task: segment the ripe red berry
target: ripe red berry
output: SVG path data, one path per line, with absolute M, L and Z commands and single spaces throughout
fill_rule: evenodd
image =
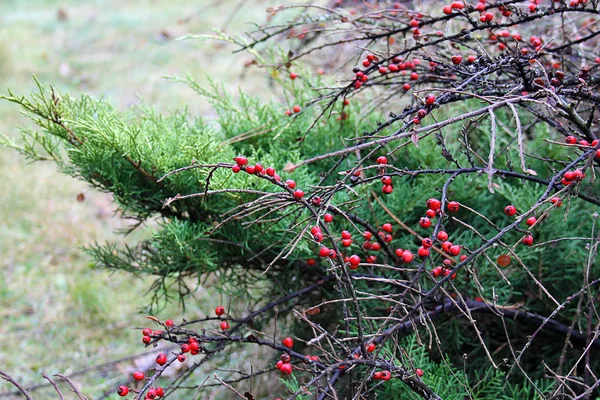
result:
M 393 191 L 393 187 L 390 185 L 386 185 L 382 186 L 382 193 L 388 195 L 392 193 Z
M 371 353 L 375 350 L 376 346 L 374 343 L 369 343 L 366 348 L 367 352 Z
M 513 216 L 517 213 L 517 209 L 513 205 L 509 205 L 504 208 L 504 213 L 508 216 Z
M 117 390 L 117 394 L 122 397 L 127 396 L 129 393 L 129 389 L 128 387 L 121 385 L 123 386 L 119 386 Z
M 374 264 L 376 261 L 376 257 L 372 255 L 370 255 L 366 257 L 366 262 L 370 264 Z
M 256 172 L 255 170 L 255 166 L 247 166 L 245 170 L 246 173 L 250 174 L 254 174 Z
M 341 242 L 343 247 L 350 247 L 352 244 L 352 240 L 350 239 L 343 239 Z
M 422 241 L 422 246 L 426 248 L 432 247 L 433 243 L 433 241 L 429 238 L 424 238 Z
M 285 375 L 290 375 L 292 372 L 292 365 L 289 363 L 285 363 L 281 366 L 280 371 Z
M 523 239 L 522 241 L 524 245 L 531 246 L 533 243 L 533 236 L 531 235 L 526 235 Z
M 329 223 L 333 221 L 333 216 L 330 214 L 325 214 L 324 217 L 324 221 L 327 223 Z
M 389 371 L 385 370 L 381 372 L 381 380 L 387 381 L 391 379 L 391 373 Z
M 425 100 L 425 104 L 429 106 L 435 104 L 436 98 L 434 95 L 427 95 Z
M 221 330 L 225 331 L 229 329 L 230 327 L 230 323 L 229 325 L 228 321 L 222 321 L 220 325 Z
M 372 63 L 368 60 L 363 60 L 362 65 L 366 68 L 370 66 L 371 64 Z
M 377 158 L 377 163 L 381 165 L 386 164 L 388 164 L 388 160 L 387 157 L 383 156 L 381 156 Z
M 429 256 L 430 252 L 429 249 L 423 246 L 419 247 L 419 248 L 417 253 L 419 257 L 424 258 L 428 256 Z
M 533 217 L 529 217 L 526 221 L 526 223 L 528 226 L 532 226 L 537 222 L 537 218 L 535 216 L 531 216 Z
M 429 209 L 425 211 L 427 212 L 425 213 L 427 217 L 431 219 L 436 217 L 436 211 L 432 210 L 433 209 Z
M 295 80 L 298 76 L 295 72 L 291 72 L 290 74 L 290 78 L 293 80 Z
M 414 258 L 414 256 L 410 251 L 406 250 L 402 253 L 402 258 L 405 263 L 407 263 L 411 262 Z
M 577 142 L 577 138 L 573 136 L 568 136 L 565 138 L 565 142 L 568 144 L 576 144 Z
M 369 231 L 364 231 L 363 234 L 363 238 L 366 240 L 370 240 L 372 237 L 372 233 Z
M 295 189 L 296 185 L 296 183 L 295 181 L 290 179 L 285 181 L 286 186 L 290 189 Z
M 273 177 L 275 174 L 275 169 L 272 167 L 267 167 L 265 171 L 268 176 Z
M 451 58 L 452 63 L 456 65 L 460 64 L 462 61 L 462 56 L 460 55 L 453 55 Z
M 373 380 L 380 380 L 381 378 L 381 372 L 379 371 L 373 373 Z
M 447 5 L 443 7 L 443 10 L 444 14 L 448 14 L 447 15 L 452 13 L 452 7 L 449 5 Z
M 454 1 L 451 5 L 452 8 L 455 9 L 463 9 L 464 7 L 464 5 L 462 1 Z
M 467 62 L 470 64 L 474 63 L 476 60 L 476 56 L 474 55 L 469 55 L 467 59 Z
M 351 233 L 348 231 L 342 231 L 341 236 L 344 239 L 351 239 Z
M 447 240 L 449 236 L 448 235 L 445 231 L 441 230 L 442 231 L 439 231 L 437 235 L 437 239 L 441 241 L 445 241 Z
M 429 228 L 431 225 L 431 221 L 430 219 L 426 217 L 422 217 L 419 222 L 420 226 L 424 228 Z
M 297 105 L 296 104 L 293 108 L 293 112 L 296 113 L 300 113 L 301 111 L 301 107 Z
M 156 390 L 152 389 L 149 389 L 146 393 L 146 398 L 151 400 L 156 398 L 157 396 Z
M 233 173 L 239 173 L 241 170 L 241 168 L 237 165 L 233 165 L 231 169 Z
M 294 192 L 293 194 L 296 199 L 300 199 L 304 196 L 304 192 L 301 190 L 299 189 L 295 191 Z
M 144 337 L 143 335 L 142 342 L 145 344 L 149 344 L 151 341 L 152 340 L 150 336 L 145 335 Z
M 437 199 L 433 198 L 431 198 L 427 200 L 426 206 L 430 209 L 434 210 L 435 211 L 439 210 L 441 206 L 441 202 Z
M 278 360 L 276 364 L 276 368 L 279 369 L 281 369 L 281 366 L 285 363 L 281 360 Z
M 133 373 L 133 379 L 136 380 L 140 381 L 144 379 L 145 377 L 144 373 L 139 371 L 137 371 Z
M 418 80 L 419 77 L 417 73 L 416 72 L 412 72 L 410 75 L 410 80 Z M 410 85 L 409 88 L 410 90 Z M 408 90 L 407 88 L 406 90 Z
M 189 344 L 190 348 L 190 351 L 193 355 L 196 351 L 196 353 L 200 350 L 200 346 L 199 346 L 198 342 L 193 342 Z
M 158 364 L 162 366 L 167 362 L 167 356 L 163 353 L 159 353 L 156 358 L 157 365 Z
M 360 263 L 360 257 L 357 255 L 353 255 L 349 257 L 349 262 L 351 266 L 355 266 L 357 267 Z
M 314 266 L 316 263 L 317 262 L 313 259 L 308 259 L 307 261 L 307 265 L 312 266 Z
M 403 87 L 403 90 L 407 91 L 411 89 L 411 88 L 410 84 L 406 83 L 404 83 L 402 87 Z
M 180 346 L 182 352 L 185 353 L 189 352 L 190 350 L 189 344 L 182 344 L 181 347 Z
M 381 245 L 377 242 L 375 242 L 371 244 L 370 249 L 370 250 L 375 251 L 379 251 L 381 249 Z
M 183 363 L 184 361 L 185 363 L 186 357 L 184 354 L 179 354 L 177 357 L 177 359 L 178 361 Z
M 248 164 L 248 160 L 246 157 L 242 156 L 237 156 L 239 157 L 234 157 L 233 159 L 236 163 L 237 165 L 241 167 Z
M 164 396 L 164 391 L 162 387 L 158 387 L 155 389 L 157 396 L 162 397 Z
M 144 336 L 148 336 L 152 335 L 152 330 L 149 328 L 144 328 L 142 331 L 142 335 Z
M 322 257 L 329 257 L 331 250 L 326 247 L 321 247 L 319 251 L 319 256 Z
M 560 207 L 562 204 L 562 200 L 558 197 L 553 197 L 551 200 L 551 201 L 554 205 L 555 203 L 557 207 Z
M 461 247 L 458 245 L 454 245 L 450 247 L 448 252 L 452 255 L 455 256 L 457 256 L 461 251 Z
M 290 348 L 290 350 L 293 346 L 293 339 L 289 337 L 286 337 L 282 342 L 282 344 L 286 347 Z
M 393 227 L 391 223 L 386 223 L 382 225 L 382 230 L 388 233 L 392 233 L 393 231 Z
M 165 326 L 170 327 L 174 325 L 174 322 L 170 319 L 169 319 L 165 321 Z
M 225 314 L 225 308 L 222 306 L 217 306 L 215 309 L 215 313 L 217 316 L 221 316 L 221 315 Z
M 451 248 L 453 244 L 451 242 L 447 241 L 444 241 L 441 246 L 444 251 L 448 253 L 450 252 L 450 246 Z
M 459 210 L 460 206 L 458 202 L 454 201 L 450 202 L 449 202 L 447 207 L 450 212 L 456 212 Z
M 416 369 L 416 372 L 417 376 L 422 377 L 424 374 L 423 370 L 419 369 Z

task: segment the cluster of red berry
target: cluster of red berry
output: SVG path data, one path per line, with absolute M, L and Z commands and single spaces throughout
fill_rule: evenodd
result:
M 390 73 L 396 73 L 398 72 L 403 75 L 410 73 L 409 78 L 411 81 L 415 81 L 419 79 L 419 74 L 415 71 L 416 67 L 420 65 L 420 59 L 415 58 L 411 61 L 405 61 L 400 57 L 394 57 L 387 66 L 381 65 L 378 68 L 379 73 L 383 75 Z M 357 89 L 361 88 L 363 83 L 367 82 L 368 76 L 365 71 L 355 70 L 354 88 Z M 366 68 L 370 67 L 374 63 L 378 62 L 379 60 L 374 54 L 368 54 L 365 60 L 362 61 L 362 65 Z M 406 92 L 411 89 L 411 85 L 407 82 L 403 84 L 403 88 Z
M 168 356 L 164 353 L 159 353 L 156 358 L 156 363 L 162 367 L 168 364 L 167 367 L 176 360 L 182 363 L 186 361 L 186 354 L 195 355 L 200 354 L 201 348 L 196 338 L 190 336 L 187 343 L 183 343 L 180 347 L 180 352 L 169 363 Z M 145 327 L 142 331 L 142 342 L 147 345 L 154 341 L 155 343 L 164 338 L 165 332 L 161 330 L 153 330 Z M 145 400 L 152 400 L 164 396 L 164 391 L 162 387 L 148 388 L 145 396 Z M 122 397 L 127 396 L 131 391 L 136 392 L 123 384 L 117 388 L 117 394 Z M 142 381 L 147 378 L 144 373 L 140 371 L 135 371 L 131 377 L 136 381 Z M 215 314 L 219 317 L 225 314 L 226 310 L 222 305 L 215 308 Z M 164 327 L 168 330 L 175 326 L 173 320 L 169 319 L 164 322 Z M 219 326 L 224 331 L 230 328 L 228 321 L 222 321 Z
M 576 145 L 596 148 L 600 142 L 600 140 L 596 139 L 597 140 L 593 140 L 591 144 L 586 140 L 585 139 L 579 140 L 574 136 L 568 136 L 564 139 L 566 143 L 572 145 Z M 600 159 L 600 149 L 599 147 L 596 151 L 595 156 Z
M 302 110 L 300 106 L 296 105 L 295 104 L 290 112 L 290 110 L 286 110 L 285 113 L 286 116 L 290 116 L 293 114 L 297 114 L 301 112 Z
M 237 165 L 232 166 L 231 169 L 233 173 L 239 173 L 240 171 L 244 171 L 251 175 L 265 175 L 273 179 L 274 181 L 279 182 L 281 181 L 281 177 L 278 175 L 273 167 L 269 167 L 265 168 L 260 164 L 248 165 L 248 159 L 243 156 L 238 156 L 233 158 L 236 164 Z M 287 180 L 284 185 L 291 190 L 293 190 L 293 196 L 298 200 L 304 197 L 304 193 L 301 189 L 296 189 L 296 182 L 292 180 Z

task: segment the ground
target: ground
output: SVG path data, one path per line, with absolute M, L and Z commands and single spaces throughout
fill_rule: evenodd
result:
M 127 242 L 149 234 L 151 226 L 140 229 L 126 239 L 115 232 L 131 223 L 120 219 L 108 194 L 96 192 L 83 183 L 60 174 L 52 164 L 28 163 L 11 149 L 0 149 L 0 280 L 0 367 L 27 386 L 43 383 L 40 372 L 69 374 L 113 360 L 143 352 L 138 328 L 148 323 L 140 309 L 148 303 L 146 292 L 150 282 L 127 274 L 96 269 L 80 248 L 95 241 Z M 259 71 L 244 72 L 245 54 L 231 55 L 232 48 L 216 42 L 176 41 L 177 37 L 192 33 L 209 33 L 209 27 L 220 27 L 239 32 L 247 21 L 265 21 L 268 2 L 256 0 L 244 2 L 235 1 L 115 0 L 78 1 L 6 0 L 0 2 L 0 92 L 9 89 L 23 95 L 34 89 L 32 75 L 62 91 L 103 96 L 123 109 L 143 100 L 163 111 L 187 106 L 192 114 L 211 115 L 207 105 L 185 86 L 166 80 L 164 76 L 192 74 L 201 83 L 209 75 L 233 88 L 239 85 L 256 93 L 266 82 Z M 95 369 L 74 379 L 92 399 L 120 383 L 133 362 L 127 361 L 108 367 L 108 373 Z M 18 137 L 18 125 L 27 126 L 28 122 L 11 103 L 0 102 L 0 132 L 11 137 Z M 198 294 L 199 302 L 190 305 L 184 315 L 174 304 L 159 313 L 159 318 L 196 316 L 213 308 L 217 303 L 201 288 Z M 37 390 L 33 398 L 49 398 L 49 391 Z M 0 381 L 0 394 L 13 388 Z M 241 3 L 244 8 L 235 14 L 231 14 Z

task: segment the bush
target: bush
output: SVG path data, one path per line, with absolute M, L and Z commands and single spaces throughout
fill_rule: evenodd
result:
M 100 266 L 154 277 L 155 309 L 175 295 L 184 303 L 200 282 L 211 281 L 211 290 L 228 294 L 228 308 L 194 321 L 158 321 L 143 334 L 149 347 L 162 341 L 182 344 L 182 349 L 167 356 L 166 367 L 191 351 L 197 362 L 169 382 L 165 394 L 182 393 L 184 399 L 210 382 L 193 372 L 209 361 L 234 355 L 243 345 L 272 348 L 272 364 L 246 359 L 223 379 L 215 375 L 211 381 L 242 398 L 277 394 L 290 398 L 457 398 L 588 398 L 597 395 L 600 339 L 596 306 L 599 282 L 597 218 L 600 192 L 596 179 L 600 156 L 596 118 L 598 81 L 597 1 L 507 1 L 474 4 L 426 2 L 368 4 L 338 1 L 330 7 L 312 6 L 271 8 L 272 23 L 238 38 L 218 32 L 212 37 L 236 44 L 254 58 L 245 67 L 259 66 L 267 70 L 277 95 L 268 103 L 243 93 L 236 99 L 217 84 L 202 88 L 191 78 L 179 79 L 210 101 L 218 116 L 215 120 L 196 118 L 181 112 L 161 116 L 145 106 L 123 114 L 102 100 L 60 94 L 40 83 L 38 93 L 26 98 L 10 92 L 2 98 L 17 103 L 39 128 L 24 130 L 22 144 L 5 141 L 32 160 L 53 159 L 63 172 L 112 193 L 124 215 L 142 222 L 159 216 L 161 225 L 152 238 L 133 247 L 117 248 L 109 243 L 90 245 L 87 250 Z M 281 374 L 284 387 L 252 393 L 244 382 L 261 374 Z M 127 383 L 140 398 L 147 397 L 167 367 L 152 369 L 142 384 Z M 273 366 L 280 354 L 284 366 Z

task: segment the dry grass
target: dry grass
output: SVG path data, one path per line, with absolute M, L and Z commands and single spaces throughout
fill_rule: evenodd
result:
M 149 302 L 145 292 L 149 282 L 124 274 L 92 269 L 90 261 L 79 249 L 90 242 L 107 240 L 123 243 L 125 239 L 113 232 L 128 223 L 113 215 L 115 208 L 109 195 L 92 191 L 83 183 L 59 174 L 51 164 L 26 164 L 22 158 L 10 150 L 2 149 L 0 155 L 0 275 L 0 366 L 27 386 L 42 382 L 39 372 L 69 374 L 78 370 L 142 351 L 139 331 L 131 328 L 145 324 L 145 318 L 137 311 Z M 106 97 L 123 108 L 140 102 L 140 96 L 161 110 L 189 106 L 192 113 L 209 113 L 207 105 L 183 86 L 164 80 L 163 76 L 190 73 L 202 81 L 204 72 L 231 86 L 241 85 L 255 93 L 265 78 L 241 80 L 245 55 L 231 56 L 230 49 L 215 43 L 175 42 L 174 38 L 187 33 L 207 33 L 207 27 L 220 26 L 238 1 L 221 1 L 218 7 L 201 11 L 213 1 L 192 2 L 169 0 L 135 1 L 127 0 L 81 1 L 5 0 L 0 3 L 0 91 L 9 88 L 21 94 L 33 89 L 32 74 L 62 90 L 73 93 L 84 92 Z M 94 373 L 77 377 L 77 381 L 93 399 L 121 381 L 123 375 L 114 371 L 106 374 Z M 268 2 L 252 0 L 231 20 L 231 30 L 240 30 L 245 21 L 263 21 Z M 0 132 L 16 137 L 18 133 L 16 126 L 28 124 L 13 105 L 0 102 Z M 186 310 L 188 319 L 215 307 L 215 300 L 201 289 L 197 297 L 202 301 Z M 166 309 L 159 317 L 181 315 L 175 305 Z M 148 234 L 150 229 L 146 227 L 126 239 L 134 241 Z M 49 391 L 34 391 L 34 398 L 50 398 Z M 0 380 L 0 393 L 12 388 Z M 85 191 L 85 202 L 77 202 L 76 196 Z

